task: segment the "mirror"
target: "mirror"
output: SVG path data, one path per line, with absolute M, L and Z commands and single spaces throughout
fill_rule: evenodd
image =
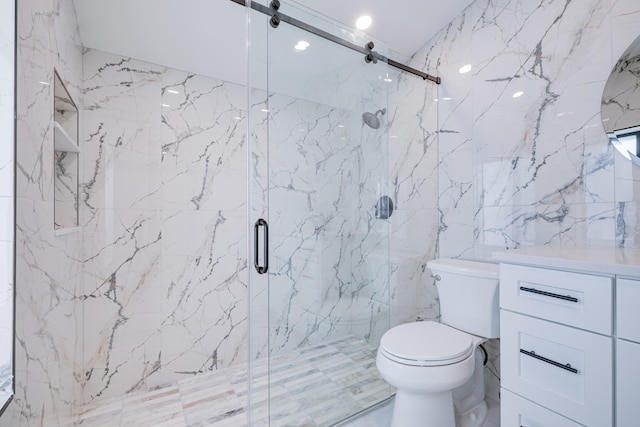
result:
M 14 90 L 15 86 L 14 69 L 15 59 L 14 44 L 14 36 L 15 10 L 13 1 L 0 2 L 0 223 L 2 227 L 0 231 L 0 414 L 6 408 L 14 391 L 13 380 L 14 376 L 13 365 L 14 335 L 14 194 L 14 149 L 15 145 L 14 128 Z
M 640 166 L 640 37 L 638 37 L 629 47 L 620 58 L 615 65 L 605 86 L 602 98 L 601 111 L 603 124 L 610 141 L 623 156 Z

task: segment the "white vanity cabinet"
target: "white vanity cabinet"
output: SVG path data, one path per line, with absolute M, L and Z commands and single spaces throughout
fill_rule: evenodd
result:
M 640 250 L 611 248 L 568 248 L 544 246 L 494 253 L 494 258 L 500 262 L 501 351 L 501 425 L 507 427 L 609 427 L 640 427 L 638 388 L 640 381 Z
M 613 424 L 613 353 L 612 326 L 612 277 L 600 276 L 515 265 L 501 264 L 500 281 L 501 329 L 501 377 L 503 391 L 511 392 L 510 398 L 515 401 L 515 406 L 509 408 L 503 404 L 503 425 L 524 427 L 566 425 L 609 426 Z

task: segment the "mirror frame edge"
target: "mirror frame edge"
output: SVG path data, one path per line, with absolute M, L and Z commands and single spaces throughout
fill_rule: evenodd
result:
M 602 113 L 604 110 L 605 102 L 605 95 L 614 73 L 623 59 L 634 53 L 635 48 L 640 50 L 640 35 L 632 40 L 625 50 L 621 53 L 619 58 L 615 60 L 612 68 L 606 81 L 601 98 L 601 106 L 600 111 L 601 113 L 600 122 L 609 142 L 617 152 L 634 165 L 640 167 L 640 151 L 635 155 L 627 150 L 620 142 L 617 137 L 615 129 L 609 130 L 605 122 L 602 118 Z M 632 128 L 640 128 L 640 122 Z M 639 55 L 631 56 L 632 59 Z M 638 138 L 640 138 L 640 131 L 639 133 Z

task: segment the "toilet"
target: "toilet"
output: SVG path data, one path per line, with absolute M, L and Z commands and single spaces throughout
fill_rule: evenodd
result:
M 452 259 L 437 259 L 427 264 L 436 280 L 440 301 L 441 323 L 432 321 L 414 322 L 393 327 L 382 336 L 376 359 L 377 368 L 383 378 L 396 389 L 396 394 L 391 427 L 480 427 L 486 424 L 488 410 L 484 397 L 484 352 L 477 347 L 488 339 L 499 337 L 498 264 Z

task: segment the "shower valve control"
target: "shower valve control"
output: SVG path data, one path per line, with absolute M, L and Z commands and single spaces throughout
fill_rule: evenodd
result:
M 378 219 L 388 219 L 392 214 L 394 209 L 394 205 L 392 199 L 388 196 L 385 195 L 380 197 L 376 203 L 375 208 L 375 217 Z

